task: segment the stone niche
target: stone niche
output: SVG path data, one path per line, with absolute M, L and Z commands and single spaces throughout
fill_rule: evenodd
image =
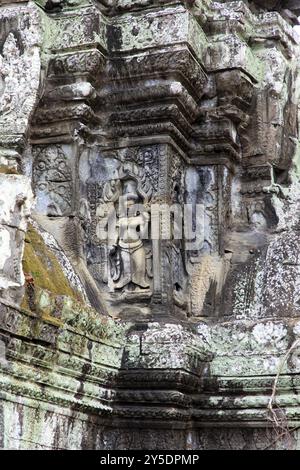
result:
M 0 4 L 0 448 L 13 449 L 299 449 L 300 325 L 300 210 L 299 79 L 300 40 L 296 32 L 299 2 L 267 0 L 240 1 L 186 0 L 88 0 L 4 1 Z

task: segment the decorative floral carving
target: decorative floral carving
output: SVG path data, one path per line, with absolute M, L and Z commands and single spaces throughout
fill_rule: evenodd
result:
M 4 37 L 1 30 L 0 39 L 3 45 L 0 51 L 0 133 L 10 132 L 14 134 L 25 132 L 27 127 L 29 118 L 36 102 L 40 76 L 39 35 L 40 30 L 37 24 L 37 10 L 32 5 L 30 9 L 23 8 L 19 8 L 18 13 L 14 10 L 6 9 L 0 11 L 0 23 L 1 25 L 6 21 L 15 27 Z
M 67 158 L 65 154 L 60 146 L 36 147 L 34 151 L 35 156 L 33 176 L 34 183 L 38 198 L 37 205 L 40 210 L 44 211 L 49 215 L 65 215 L 70 212 L 72 205 L 72 177 L 70 167 Z

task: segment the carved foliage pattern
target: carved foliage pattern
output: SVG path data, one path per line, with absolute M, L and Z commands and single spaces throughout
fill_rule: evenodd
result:
M 34 158 L 33 179 L 38 198 L 38 206 L 42 208 L 49 215 L 65 215 L 70 213 L 72 206 L 72 173 L 66 155 L 60 146 L 48 146 L 36 147 L 34 150 Z

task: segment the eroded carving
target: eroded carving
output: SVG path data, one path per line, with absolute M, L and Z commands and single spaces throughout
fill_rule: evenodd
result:
M 37 210 L 49 216 L 64 215 L 69 215 L 72 209 L 72 176 L 70 167 L 66 155 L 60 146 L 48 146 L 46 147 L 38 147 L 34 149 L 34 160 L 33 179 L 38 200 Z

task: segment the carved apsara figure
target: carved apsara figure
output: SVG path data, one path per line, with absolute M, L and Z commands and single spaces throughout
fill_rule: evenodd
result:
M 149 289 L 150 285 L 147 279 L 148 270 L 147 267 L 147 258 L 146 251 L 143 240 L 144 235 L 147 230 L 150 217 L 148 213 L 142 209 L 139 203 L 139 196 L 137 192 L 137 184 L 134 180 L 130 179 L 123 182 L 123 195 L 122 199 L 123 203 L 117 222 L 118 235 L 114 243 L 110 249 L 110 271 L 114 289 L 121 289 L 128 285 L 128 290 L 135 290 L 136 288 Z

